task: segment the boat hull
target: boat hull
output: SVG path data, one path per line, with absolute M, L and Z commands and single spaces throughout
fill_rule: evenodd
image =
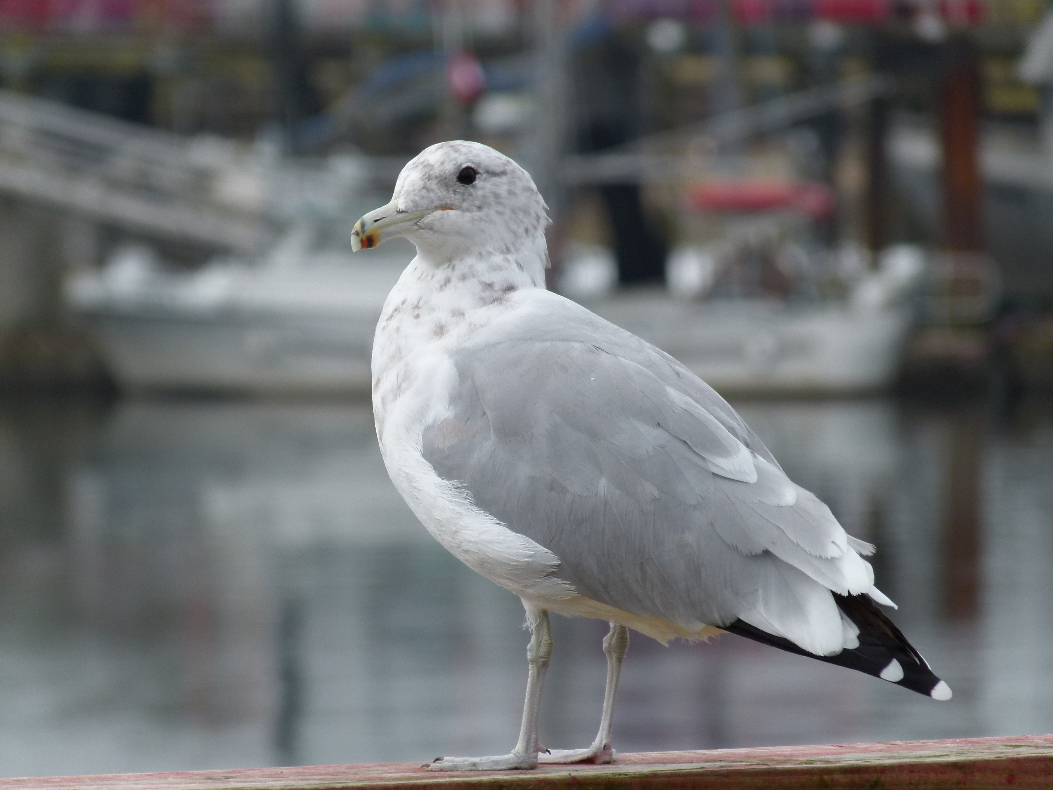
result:
M 370 391 L 370 351 L 377 315 L 328 316 L 228 313 L 213 315 L 184 315 L 154 311 L 100 311 L 85 315 L 97 335 L 104 361 L 120 387 L 129 390 L 185 390 L 277 394 L 285 393 L 356 394 Z
M 621 297 L 593 308 L 605 318 L 641 336 L 677 358 L 721 393 L 751 395 L 828 395 L 876 392 L 889 388 L 895 381 L 903 344 L 910 326 L 910 313 L 905 307 L 859 310 L 836 304 L 799 306 L 763 302 L 695 303 L 674 301 L 662 296 Z
M 906 309 L 862 311 L 839 306 L 792 307 L 762 303 L 722 304 L 681 302 L 664 295 L 636 294 L 615 297 L 589 306 L 604 317 L 651 342 L 677 358 L 722 393 L 753 395 L 780 394 L 838 394 L 879 391 L 892 385 L 909 320 Z M 97 333 L 105 361 L 120 386 L 132 390 L 193 390 L 280 394 L 285 393 L 354 394 L 368 392 L 370 348 L 378 313 L 288 314 L 231 311 L 190 315 L 153 308 L 149 310 L 102 310 L 84 314 Z

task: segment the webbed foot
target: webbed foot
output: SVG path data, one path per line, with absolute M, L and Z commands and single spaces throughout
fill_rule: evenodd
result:
M 616 757 L 616 753 L 609 744 L 600 745 L 594 744 L 588 748 L 567 750 L 568 749 L 560 749 L 543 752 L 537 757 L 540 764 L 566 764 L 585 763 L 606 764 L 613 763 Z
M 538 764 L 538 755 L 521 754 L 514 752 L 506 755 L 479 757 L 447 757 L 439 758 L 423 767 L 435 771 L 474 771 L 535 769 Z

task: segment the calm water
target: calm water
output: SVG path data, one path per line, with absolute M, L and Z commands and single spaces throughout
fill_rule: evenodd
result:
M 438 755 L 506 752 L 515 741 L 525 680 L 526 634 L 519 600 L 461 566 L 427 536 L 390 487 L 379 459 L 368 405 L 213 401 L 126 401 L 101 410 L 78 404 L 0 407 L 0 776 L 431 759 Z M 851 532 L 880 546 L 875 562 L 881 588 L 901 605 L 894 618 L 956 692 L 952 702 L 940 704 L 870 678 L 727 636 L 707 644 L 664 647 L 635 635 L 626 664 L 615 721 L 616 748 L 645 750 L 1053 732 L 1053 407 L 1036 403 L 997 419 L 981 407 L 940 411 L 875 400 L 840 402 L 748 402 L 739 407 L 795 480 L 824 498 Z M 594 735 L 604 685 L 603 623 L 555 619 L 556 650 L 545 695 L 541 738 L 548 746 L 584 746 Z

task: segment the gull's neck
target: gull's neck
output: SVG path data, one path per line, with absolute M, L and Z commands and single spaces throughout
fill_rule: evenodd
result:
M 375 334 L 371 366 L 374 409 L 379 432 L 387 407 L 411 386 L 410 373 L 402 365 L 409 355 L 458 346 L 508 309 L 516 294 L 524 290 L 544 288 L 544 262 L 523 255 L 488 253 L 437 264 L 419 254 L 408 266 L 386 299 Z

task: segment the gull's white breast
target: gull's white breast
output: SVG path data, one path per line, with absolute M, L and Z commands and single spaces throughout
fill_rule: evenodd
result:
M 524 598 L 541 601 L 560 601 L 575 595 L 569 584 L 552 577 L 560 562 L 554 554 L 530 539 L 516 533 L 489 514 L 474 505 L 467 494 L 454 483 L 440 478 L 421 453 L 422 435 L 426 426 L 438 423 L 449 414 L 449 398 L 458 375 L 447 356 L 438 349 L 413 352 L 402 364 L 413 371 L 392 372 L 403 377 L 404 390 L 384 409 L 382 426 L 378 424 L 382 456 L 392 481 L 411 509 L 434 538 L 455 556 L 475 571 Z
M 555 602 L 575 595 L 569 584 L 552 577 L 560 562 L 552 552 L 512 530 L 476 506 L 456 483 L 442 479 L 422 456 L 422 435 L 426 426 L 436 424 L 450 414 L 450 401 L 457 383 L 457 372 L 448 354 L 499 314 L 515 308 L 511 305 L 480 305 L 473 281 L 466 278 L 461 287 L 437 288 L 444 275 L 418 259 L 409 266 L 386 301 L 373 343 L 373 404 L 381 453 L 393 484 L 431 535 L 462 562 L 492 581 L 525 598 Z

